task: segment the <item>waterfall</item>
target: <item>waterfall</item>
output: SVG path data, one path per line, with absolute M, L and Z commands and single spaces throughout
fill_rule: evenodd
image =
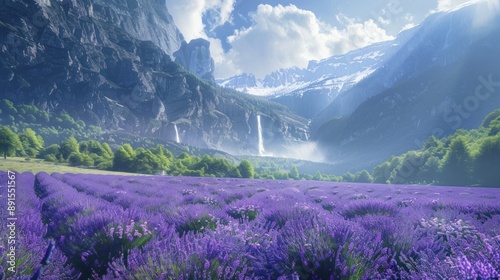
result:
M 174 122 L 174 126 L 176 137 L 176 143 L 180 143 L 180 138 L 178 129 L 176 124 Z
M 258 147 L 259 155 L 262 156 L 263 156 L 265 151 L 264 149 L 264 145 L 263 141 L 262 132 L 261 120 L 260 115 L 257 115 L 258 134 Z

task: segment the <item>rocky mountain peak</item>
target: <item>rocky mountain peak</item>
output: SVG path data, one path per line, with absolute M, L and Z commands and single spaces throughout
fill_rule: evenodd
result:
M 190 41 L 189 43 L 183 42 L 179 50 L 174 53 L 175 61 L 180 64 L 186 69 L 193 73 L 200 78 L 207 80 L 214 81 L 213 73 L 215 69 L 215 64 L 213 59 L 210 53 L 210 42 L 202 38 L 198 38 Z
M 302 77 L 301 74 L 306 71 L 297 67 L 293 67 L 291 68 L 281 69 L 273 72 L 265 77 L 262 82 L 264 87 L 278 87 L 293 84 L 301 80 Z
M 216 81 L 220 86 L 230 88 L 241 90 L 241 91 L 246 92 L 247 87 L 248 88 L 257 87 L 258 82 L 254 74 L 244 73 L 242 74 L 231 77 L 227 79 L 217 79 Z

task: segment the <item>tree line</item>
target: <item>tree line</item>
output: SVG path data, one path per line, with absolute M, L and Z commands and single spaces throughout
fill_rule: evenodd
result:
M 500 108 L 487 115 L 478 129 L 468 130 L 461 129 L 446 138 L 438 139 L 432 136 L 427 140 L 421 149 L 410 151 L 402 155 L 393 157 L 374 168 L 372 174 L 374 182 L 379 183 L 420 184 L 450 185 L 465 186 L 473 185 L 495 187 L 500 187 Z
M 70 136 L 59 144 L 44 146 L 44 139 L 33 130 L 28 128 L 17 134 L 7 126 L 3 126 L 0 130 L 0 151 L 4 157 L 13 156 L 44 159 L 46 161 L 80 167 L 94 168 L 104 170 L 146 174 L 166 174 L 174 176 L 180 176 L 250 178 L 292 180 L 315 180 L 332 181 L 371 182 L 370 174 L 365 170 L 356 174 L 347 174 L 343 176 L 325 175 L 318 172 L 314 175 L 306 174 L 301 174 L 296 166 L 292 166 L 289 170 L 284 170 L 278 167 L 274 170 L 264 170 L 259 173 L 255 171 L 253 164 L 248 160 L 243 160 L 237 164 L 233 163 L 226 159 L 213 157 L 207 155 L 200 157 L 183 152 L 176 156 L 169 150 L 162 145 L 147 149 L 140 147 L 135 149 L 129 144 L 124 144 L 113 151 L 108 143 L 95 140 L 78 141 L 74 136 Z
M 162 145 L 148 149 L 141 148 L 133 149 L 130 144 L 124 144 L 113 152 L 109 144 L 94 140 L 78 141 L 72 135 L 60 143 L 44 147 L 44 139 L 29 128 L 18 134 L 14 133 L 9 127 L 3 126 L 0 130 L 0 151 L 5 158 L 9 156 L 34 157 L 57 163 L 64 163 L 71 166 L 90 167 L 105 170 L 129 172 L 133 173 L 152 174 L 165 173 L 176 176 L 205 176 L 247 178 L 254 178 L 255 172 L 250 162 L 246 160 L 241 161 L 237 166 L 225 159 L 212 157 L 208 155 L 201 157 L 190 155 L 184 152 L 176 157 Z

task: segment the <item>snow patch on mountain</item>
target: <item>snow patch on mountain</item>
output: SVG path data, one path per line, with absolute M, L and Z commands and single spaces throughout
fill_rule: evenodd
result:
M 300 68 L 296 67 L 283 69 L 274 72 L 266 76 L 262 79 L 258 79 L 252 74 L 245 73 L 225 79 L 220 79 L 216 80 L 219 85 L 223 87 L 230 88 L 253 95 L 262 96 L 266 96 L 270 98 L 277 98 L 288 95 L 293 95 L 302 96 L 312 90 L 320 90 L 330 98 L 333 99 L 341 92 L 347 90 L 371 74 L 399 48 L 399 44 L 395 44 L 392 40 L 376 44 L 341 55 L 339 55 L 317 61 L 310 61 L 307 68 Z

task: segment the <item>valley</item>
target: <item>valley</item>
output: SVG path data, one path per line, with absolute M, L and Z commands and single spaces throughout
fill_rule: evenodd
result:
M 0 279 L 213 279 L 459 279 L 492 280 L 500 277 L 500 80 L 500 0 L 391 2 L 380 7 L 379 2 L 335 1 L 284 1 L 90 0 L 5 0 L 0 2 L 0 221 Z
M 438 129 L 440 138 L 450 135 L 459 128 L 470 129 L 477 127 L 485 116 L 499 106 L 500 95 L 496 94 L 499 74 L 496 68 L 499 30 L 495 24 L 474 33 L 472 24 L 475 6 L 431 16 L 418 26 L 402 32 L 393 40 L 382 42 L 332 57 L 310 62 L 306 68 L 295 67 L 276 71 L 260 79 L 249 73 L 226 79 L 215 79 L 209 41 L 198 39 L 187 43 L 169 15 L 159 11 L 160 0 L 140 8 L 119 2 L 115 5 L 102 2 L 61 3 L 52 5 L 38 5 L 26 0 L 31 9 L 19 9 L 21 3 L 3 6 L 1 12 L 6 16 L 3 27 L 2 82 L 7 85 L 1 96 L 17 105 L 30 104 L 46 112 L 65 114 L 109 135 L 126 135 L 157 139 L 163 144 L 167 141 L 184 144 L 199 149 L 219 150 L 236 156 L 263 155 L 263 145 L 269 156 L 294 158 L 334 165 L 332 173 L 356 172 L 365 169 L 371 169 L 388 158 L 415 149 Z M 478 86 L 485 86 L 489 92 L 486 100 L 470 100 Z M 154 29 L 144 21 L 146 14 L 153 16 L 159 25 Z M 457 115 L 457 110 L 467 101 L 474 110 Z M 29 127 L 32 123 L 17 119 L 8 121 L 4 119 L 5 124 L 23 122 Z M 38 20 L 28 21 L 30 27 L 19 25 L 25 19 L 33 19 L 34 14 Z M 110 18 L 120 18 L 122 25 L 114 25 Z M 38 79 L 40 71 L 50 78 Z M 133 23 L 134 16 L 142 20 Z M 23 53 L 22 48 L 34 50 Z

